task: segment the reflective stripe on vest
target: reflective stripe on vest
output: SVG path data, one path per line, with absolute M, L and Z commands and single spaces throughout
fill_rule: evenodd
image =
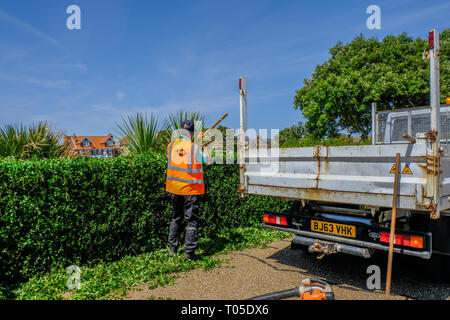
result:
M 168 176 L 167 179 L 167 180 L 183 182 L 190 183 L 199 184 L 204 183 L 204 180 L 189 180 L 180 178 L 172 177 Z

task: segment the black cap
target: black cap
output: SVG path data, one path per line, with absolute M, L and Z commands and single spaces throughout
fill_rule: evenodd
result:
M 182 129 L 186 129 L 188 131 L 192 134 L 194 133 L 194 121 L 192 120 L 187 120 L 183 121 L 182 125 Z

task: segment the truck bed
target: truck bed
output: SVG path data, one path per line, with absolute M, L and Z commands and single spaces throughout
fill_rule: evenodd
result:
M 398 208 L 403 209 L 430 211 L 441 211 L 450 208 L 449 196 L 450 192 L 450 145 L 441 145 L 441 155 L 436 161 L 431 155 L 431 147 L 425 142 L 418 141 L 414 144 L 339 146 L 332 147 L 322 146 L 295 148 L 278 148 L 268 149 L 266 156 L 251 149 L 246 152 L 245 183 L 243 193 L 275 196 L 290 199 L 298 199 L 328 202 L 365 205 L 371 207 L 391 207 L 392 205 L 396 153 L 400 153 L 402 174 L 400 178 Z

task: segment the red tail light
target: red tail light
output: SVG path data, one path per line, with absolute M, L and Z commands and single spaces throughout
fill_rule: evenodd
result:
M 265 223 L 281 225 L 288 226 L 286 218 L 284 217 L 275 216 L 266 214 L 266 215 L 263 216 L 263 222 Z
M 395 235 L 394 244 L 397 245 L 405 246 L 422 249 L 423 247 L 423 237 L 417 236 L 403 235 L 397 234 Z M 380 235 L 380 242 L 389 243 L 389 241 L 390 233 L 386 232 L 381 232 Z
M 434 31 L 430 31 L 429 34 L 429 44 L 430 48 L 432 48 L 433 50 L 434 46 Z
M 389 243 L 389 233 L 385 232 L 381 232 L 380 235 L 380 242 Z

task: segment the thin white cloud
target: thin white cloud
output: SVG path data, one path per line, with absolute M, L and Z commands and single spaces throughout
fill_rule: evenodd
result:
M 59 42 L 55 39 L 41 31 L 29 24 L 21 20 L 10 15 L 4 11 L 0 9 L 0 20 L 2 20 L 5 22 L 13 25 L 25 32 L 32 34 L 37 37 L 51 44 L 60 48 L 62 48 Z
M 0 110 L 0 126 L 6 123 L 11 122 L 18 122 L 22 121 L 24 117 L 17 118 L 17 114 L 18 115 L 30 114 L 27 112 L 39 103 L 39 99 L 31 98 L 25 95 L 18 97 L 13 97 L 13 98 L 6 96 L 2 97 L 2 102 Z
M 225 96 L 217 97 L 201 98 L 197 99 L 187 100 L 168 101 L 160 105 L 150 106 L 129 107 L 125 109 L 116 107 L 109 104 L 96 104 L 92 105 L 92 108 L 97 111 L 105 112 L 111 114 L 124 116 L 128 114 L 133 114 L 138 112 L 153 113 L 161 117 L 167 116 L 169 113 L 176 112 L 179 110 L 195 112 L 200 112 L 204 114 L 213 114 L 223 112 L 239 105 L 238 97 L 229 95 L 229 96 L 223 95 Z
M 60 74 L 71 75 L 75 73 L 73 71 L 84 73 L 88 72 L 88 67 L 81 63 L 75 63 L 58 60 L 59 61 L 50 61 L 43 63 L 36 62 L 32 57 L 25 59 L 18 54 L 17 53 L 14 61 L 21 62 L 17 64 L 15 70 L 18 74 L 22 73 L 23 74 L 29 73 L 46 75 L 51 74 Z M 2 61 L 7 61 L 8 57 L 11 61 L 14 56 L 14 49 L 10 54 L 6 53 L 2 56 L 0 53 L 0 65 L 2 65 Z
M 92 105 L 92 107 L 93 109 L 98 111 L 110 113 L 110 114 L 123 115 L 127 113 L 127 110 L 123 110 L 118 108 L 116 108 L 110 105 L 94 104 L 96 105 Z
M 73 65 L 74 68 L 79 70 L 83 72 L 87 72 L 88 70 L 87 66 L 83 64 L 79 63 Z
M 121 100 L 125 98 L 125 93 L 121 91 L 118 91 L 116 94 L 116 98 L 119 100 Z
M 15 75 L 7 73 L 0 73 L 0 80 L 8 82 L 12 82 L 27 83 L 49 88 L 63 88 L 67 87 L 70 83 L 70 80 L 62 79 L 55 80 L 41 79 L 26 75 Z
M 390 29 L 398 28 L 402 27 L 406 25 L 417 24 L 418 21 L 424 20 L 432 16 L 438 16 L 440 17 L 446 13 L 450 8 L 450 2 L 445 3 L 425 8 L 418 11 L 413 12 L 409 14 L 401 14 L 403 15 L 393 17 L 385 23 L 383 25 Z M 402 13 L 404 11 L 399 11 Z M 383 7 L 380 8 L 383 10 Z
M 168 101 L 162 105 L 158 106 L 140 107 L 136 109 L 136 111 L 145 112 L 153 112 L 157 114 L 165 115 L 171 112 L 175 112 L 179 110 L 200 112 L 207 114 L 212 114 L 226 110 L 228 110 L 233 107 L 239 104 L 239 98 L 234 95 L 223 95 L 225 96 L 212 97 L 200 98 L 187 100 Z
M 163 72 L 172 76 L 174 76 L 178 75 L 179 72 L 178 72 L 177 68 L 174 67 L 174 65 L 171 65 L 164 63 L 160 65 Z
M 5 46 L 4 48 L 0 48 L 0 65 L 5 65 L 5 66 L 13 64 L 19 61 L 20 61 L 27 56 L 27 52 L 26 51 L 22 49 L 18 49 L 7 47 Z

